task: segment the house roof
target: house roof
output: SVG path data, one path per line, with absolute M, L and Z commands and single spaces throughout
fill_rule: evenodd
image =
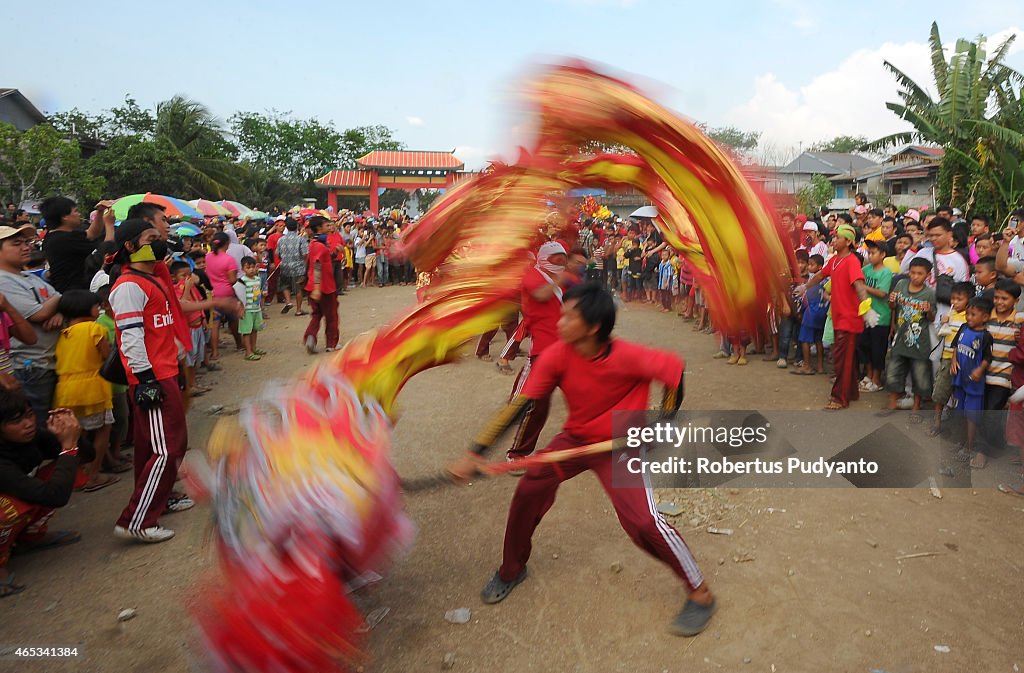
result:
M 877 165 L 875 161 L 855 154 L 827 152 L 804 152 L 785 166 L 779 169 L 778 173 L 791 174 L 818 174 L 826 176 L 833 176 L 860 170 Z
M 891 155 L 887 161 L 892 162 L 901 159 L 925 159 L 931 161 L 935 161 L 939 160 L 943 157 L 945 152 L 944 148 L 919 145 L 907 145 Z
M 368 188 L 370 185 L 370 173 L 367 171 L 345 170 L 333 170 L 314 181 L 317 186 L 328 188 Z
M 37 123 L 41 123 L 46 120 L 46 116 L 42 113 L 16 88 L 0 88 L 0 98 L 10 98 L 23 108 L 29 116 L 33 118 Z
M 433 151 L 373 151 L 356 160 L 357 166 L 365 168 L 401 169 L 434 170 L 460 170 L 464 168 L 464 163 L 454 156 L 453 152 Z

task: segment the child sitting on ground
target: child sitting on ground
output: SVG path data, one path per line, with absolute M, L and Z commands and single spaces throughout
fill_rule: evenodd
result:
M 242 344 L 246 354 L 245 361 L 259 361 L 267 352 L 257 348 L 257 334 L 262 328 L 262 293 L 257 260 L 251 257 L 244 257 L 241 261 L 243 276 L 235 283 L 235 294 L 244 307 L 244 313 L 239 322 L 239 332 L 242 338 Z
M 932 426 L 926 434 L 932 437 L 940 435 L 942 414 L 952 395 L 952 377 L 951 368 L 954 355 L 953 340 L 966 320 L 966 311 L 969 300 L 975 296 L 975 288 L 971 283 L 961 282 L 953 285 L 950 296 L 951 310 L 941 318 L 941 326 L 938 331 L 938 336 L 944 340 L 939 367 L 936 371 L 932 394 L 934 405 L 934 417 Z
M 88 434 L 95 448 L 95 458 L 82 468 L 84 479 L 80 489 L 89 492 L 99 490 L 120 481 L 118 477 L 99 474 L 109 446 L 112 426 L 114 422 L 111 384 L 100 376 L 100 370 L 111 350 L 106 329 L 96 322 L 100 309 L 100 299 L 94 292 L 72 289 L 63 294 L 59 300 L 58 309 L 68 323 L 56 343 L 56 372 L 58 377 L 52 405 L 55 409 L 68 408 L 74 413 L 83 431 Z

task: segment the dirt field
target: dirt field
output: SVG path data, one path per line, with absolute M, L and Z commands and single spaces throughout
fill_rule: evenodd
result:
M 367 673 L 439 671 L 447 654 L 453 671 L 481 673 L 751 671 L 1015 672 L 1024 668 L 1024 612 L 1021 601 L 1024 500 L 997 493 L 993 485 L 1012 476 L 1005 455 L 975 477 L 975 489 L 944 489 L 940 500 L 925 490 L 723 489 L 659 492 L 658 497 L 682 505 L 684 512 L 671 520 L 682 532 L 718 596 L 719 611 L 706 633 L 683 640 L 665 632 L 685 597 L 672 573 L 634 547 L 621 530 L 598 482 L 586 474 L 568 483 L 535 536 L 530 578 L 499 606 L 483 606 L 477 594 L 498 565 L 506 511 L 516 480 L 507 476 L 466 486 L 409 495 L 406 508 L 420 529 L 415 546 L 383 582 L 359 597 L 367 611 L 386 607 L 387 614 L 371 633 Z M 186 608 L 198 577 L 211 567 L 207 511 L 200 507 L 164 520 L 179 533 L 173 541 L 153 546 L 123 543 L 109 533 L 131 490 L 126 481 L 94 494 L 76 494 L 52 526 L 80 530 L 85 540 L 67 549 L 14 558 L 11 565 L 29 590 L 0 604 L 0 645 L 81 644 L 84 656 L 74 661 L 0 662 L 0 670 L 171 673 L 206 670 Z M 637 306 L 621 312 L 618 335 L 682 353 L 688 360 L 686 408 L 817 409 L 828 398 L 828 377 L 794 377 L 753 355 L 749 367 L 731 367 L 710 358 L 716 344 L 679 319 Z M 471 358 L 464 363 L 428 372 L 414 379 L 402 395 L 394 462 L 404 478 L 431 475 L 460 452 L 508 393 L 512 379 Z M 261 344 L 272 354 L 259 363 L 244 362 L 238 354 L 224 355 L 225 371 L 207 376 L 215 391 L 197 400 L 190 416 L 191 446 L 201 448 L 216 417 L 206 414 L 211 404 L 234 408 L 268 379 L 290 377 L 312 362 L 299 345 L 304 319 L 273 313 Z M 342 340 L 378 325 L 414 299 L 411 287 L 357 290 L 342 299 Z M 461 606 L 473 610 L 469 624 L 447 624 L 444 612 Z M 565 413 L 559 396 L 544 438 L 554 435 Z M 136 608 L 137 617 L 122 623 L 116 618 L 122 608 Z M 736 531 L 731 537 L 706 533 L 708 524 Z M 881 406 L 881 394 L 872 394 L 857 407 Z M 924 551 L 938 554 L 897 560 Z

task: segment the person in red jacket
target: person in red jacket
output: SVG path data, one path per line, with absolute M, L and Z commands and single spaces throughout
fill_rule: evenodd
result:
M 566 293 L 557 327 L 558 341 L 547 348 L 536 361 L 534 372 L 520 395 L 493 420 L 466 457 L 451 465 L 448 471 L 456 481 L 466 482 L 483 462 L 482 455 L 502 432 L 535 402 L 550 396 L 556 387 L 562 389 L 568 408 L 568 420 L 542 453 L 599 443 L 613 437 L 613 412 L 646 410 L 651 382 L 658 381 L 666 386 L 662 409 L 676 411 L 682 401 L 684 362 L 679 356 L 611 337 L 617 311 L 612 296 L 596 282 L 576 286 Z M 509 509 L 501 566 L 480 594 L 484 603 L 498 603 L 527 577 L 527 563 L 531 554 L 533 533 L 554 502 L 560 484 L 583 472 L 593 470 L 608 495 L 624 529 L 636 545 L 670 567 L 687 589 L 687 601 L 670 628 L 676 635 L 693 636 L 705 629 L 715 609 L 715 601 L 695 560 L 679 533 L 657 512 L 650 487 L 644 476 L 618 472 L 613 486 L 614 454 L 605 452 L 530 467 L 519 482 Z
M 158 519 L 166 511 L 182 511 L 194 505 L 188 497 L 171 495 L 178 467 L 187 449 L 187 428 L 184 404 L 178 382 L 178 361 L 179 343 L 187 350 L 189 342 L 178 337 L 183 314 L 172 285 L 157 273 L 167 253 L 167 245 L 156 228 L 143 219 L 127 219 L 117 229 L 118 258 L 123 264 L 110 292 L 109 301 L 115 323 L 118 348 L 129 386 L 129 402 L 132 406 L 135 455 L 135 487 L 128 504 L 119 517 L 114 529 L 115 537 L 149 542 L 161 542 L 173 537 L 174 532 L 159 525 Z
M 518 396 L 529 382 L 533 365 L 541 354 L 559 339 L 557 326 L 562 309 L 562 298 L 564 290 L 580 280 L 565 268 L 569 257 L 563 245 L 555 240 L 541 244 L 537 254 L 537 264 L 526 272 L 523 280 L 521 308 L 523 316 L 521 326 L 531 339 L 531 348 L 527 362 L 516 378 L 509 400 Z M 528 455 L 533 452 L 550 411 L 550 394 L 537 399 L 523 419 L 515 435 L 513 445 L 507 452 L 507 458 L 511 460 Z
M 308 295 L 312 311 L 309 323 L 304 334 L 304 343 L 308 353 L 312 354 L 316 353 L 317 337 L 322 319 L 326 322 L 325 331 L 326 351 L 331 352 L 338 348 L 339 333 L 337 291 L 332 256 L 326 242 L 327 236 L 322 231 L 326 218 L 322 216 L 313 216 L 307 226 L 310 236 L 309 252 L 307 258 L 307 280 L 305 289 Z

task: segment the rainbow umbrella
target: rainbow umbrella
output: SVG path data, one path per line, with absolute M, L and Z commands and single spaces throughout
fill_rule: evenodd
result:
M 245 216 L 244 215 L 245 219 L 254 220 L 265 220 L 269 218 L 268 213 L 261 211 L 253 211 Z
M 198 199 L 187 202 L 199 211 L 205 217 L 228 216 L 232 214 L 228 209 L 218 203 L 209 201 L 204 199 Z
M 173 233 L 180 237 L 184 236 L 193 237 L 201 236 L 201 232 L 200 228 L 193 224 L 189 223 L 185 223 L 173 227 Z
M 254 211 L 252 209 L 236 201 L 222 200 L 218 204 L 229 211 L 230 215 L 237 217 L 245 217 Z
M 148 193 L 144 194 L 136 194 L 125 196 L 114 202 L 113 207 L 116 218 L 120 220 L 127 219 L 129 208 L 141 202 L 154 203 L 164 207 L 166 216 L 170 218 L 186 218 L 200 220 L 204 217 L 202 213 L 183 200 L 168 196 Z

